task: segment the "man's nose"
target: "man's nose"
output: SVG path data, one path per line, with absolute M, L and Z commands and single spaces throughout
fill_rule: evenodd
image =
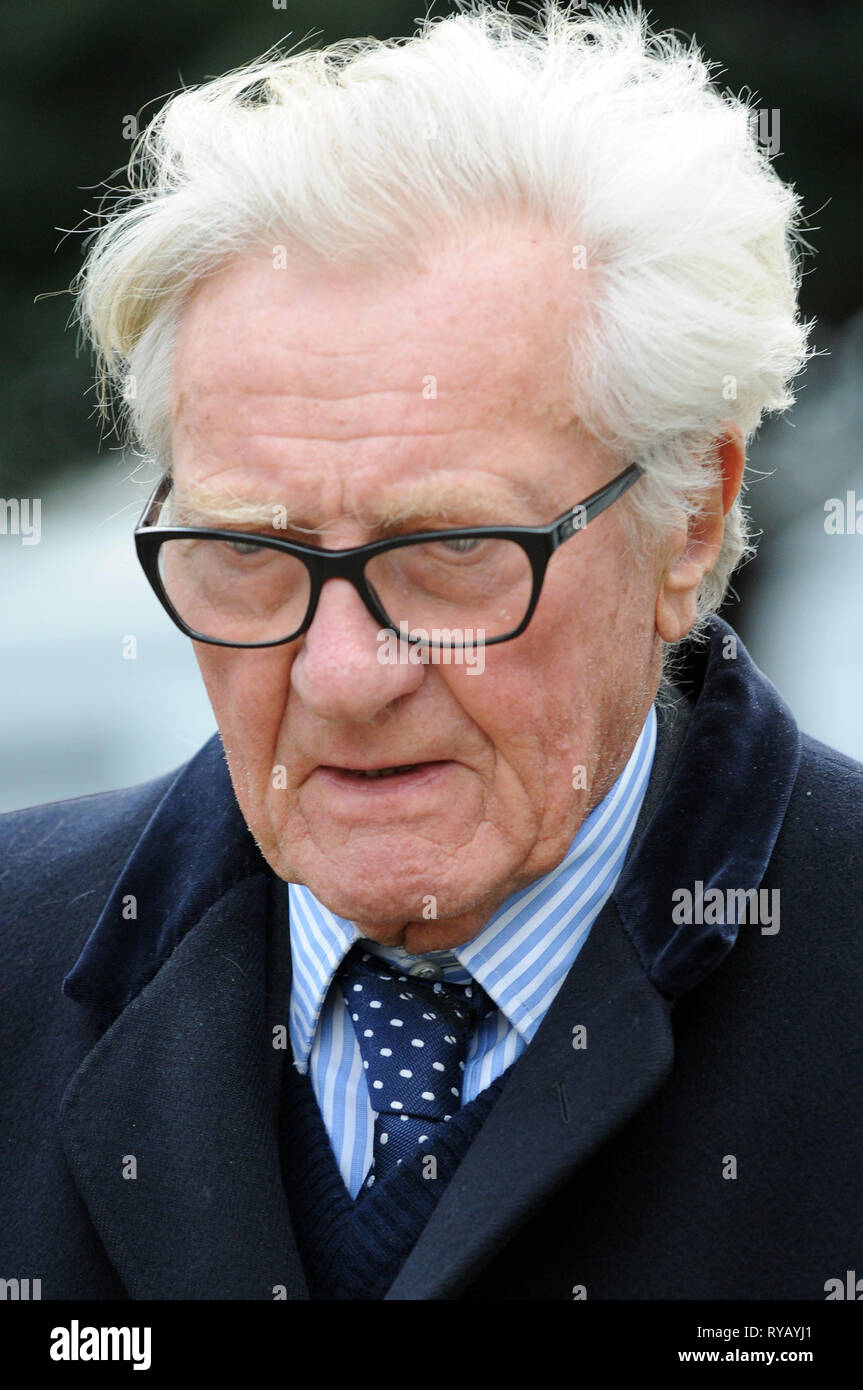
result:
M 298 642 L 298 651 L 291 667 L 291 683 L 306 707 L 321 718 L 333 721 L 370 722 L 396 700 L 418 688 L 425 675 L 422 664 L 408 663 L 408 644 L 379 641 L 380 626 L 366 608 L 353 586 L 345 579 L 330 579 L 323 584 L 312 625 Z M 399 660 L 384 659 L 395 647 Z

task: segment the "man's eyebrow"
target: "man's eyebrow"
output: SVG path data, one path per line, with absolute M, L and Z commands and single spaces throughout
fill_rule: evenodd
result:
M 386 497 L 365 512 L 357 508 L 349 514 L 366 528 L 386 534 L 409 525 L 441 522 L 445 525 L 528 524 L 540 507 L 538 495 L 530 485 L 489 486 L 485 480 L 424 479 Z M 188 480 L 170 497 L 170 524 L 220 529 L 273 530 L 319 535 L 327 532 L 328 524 L 318 524 L 286 497 L 269 501 L 212 489 Z

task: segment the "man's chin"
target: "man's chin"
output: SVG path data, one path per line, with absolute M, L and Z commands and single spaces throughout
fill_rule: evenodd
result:
M 402 944 L 396 937 L 400 936 L 409 924 L 434 925 L 437 918 L 434 896 L 429 894 L 424 896 L 413 892 L 402 893 L 376 890 L 370 894 L 368 883 L 353 890 L 343 882 L 335 886 L 317 885 L 310 881 L 307 886 L 321 903 L 338 916 L 355 923 L 364 934 L 384 944 Z

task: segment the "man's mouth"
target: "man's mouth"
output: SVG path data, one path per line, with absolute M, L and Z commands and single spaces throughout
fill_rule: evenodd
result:
M 321 796 L 318 811 L 330 818 L 355 826 L 360 819 L 364 825 L 385 824 L 392 829 L 394 822 L 408 826 L 417 816 L 427 817 L 435 806 L 439 812 L 449 798 L 454 798 L 460 783 L 452 780 L 460 768 L 456 760 L 440 760 L 361 767 L 349 767 L 320 764 L 309 778 L 311 796 Z
M 340 770 L 361 778 L 376 778 L 389 777 L 413 771 L 420 764 L 412 764 L 368 770 L 362 770 L 340 769 Z
M 424 780 L 451 765 L 448 760 L 436 760 L 413 763 L 363 768 L 342 767 L 331 765 L 320 765 L 317 771 L 326 775 L 329 780 L 334 781 L 343 786 L 368 784 L 379 781 L 390 781 L 407 784 L 415 780 Z

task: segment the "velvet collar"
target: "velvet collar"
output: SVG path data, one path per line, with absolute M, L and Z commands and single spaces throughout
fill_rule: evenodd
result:
M 725 621 L 713 616 L 707 645 L 686 644 L 685 659 L 676 680 L 691 689 L 696 701 L 686 735 L 669 780 L 645 828 L 635 836 L 612 898 L 644 967 L 657 989 L 672 998 L 694 986 L 717 966 L 734 944 L 738 928 L 730 922 L 675 924 L 672 894 L 680 888 L 747 889 L 760 885 L 783 819 L 799 764 L 799 732 L 788 708 Z M 259 878 L 262 921 L 272 875 L 242 817 L 233 792 L 220 738 L 217 733 L 180 769 L 133 848 L 74 967 L 63 981 L 64 993 L 110 1022 L 138 995 L 182 938 L 229 889 L 244 879 Z

